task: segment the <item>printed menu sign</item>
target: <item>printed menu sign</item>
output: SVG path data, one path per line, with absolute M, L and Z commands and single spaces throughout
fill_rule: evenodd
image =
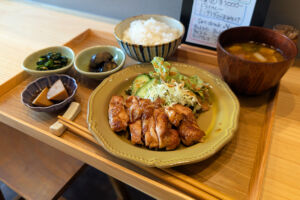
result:
M 187 34 L 186 41 L 215 48 L 218 36 L 223 30 L 233 27 L 238 26 L 246 26 L 250 25 L 251 20 L 254 9 L 257 0 L 194 0 L 189 26 Z

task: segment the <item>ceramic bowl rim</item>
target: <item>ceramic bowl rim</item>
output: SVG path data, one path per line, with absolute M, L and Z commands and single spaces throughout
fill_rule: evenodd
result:
M 109 75 L 119 70 L 124 65 L 126 58 L 126 56 L 124 52 L 119 48 L 115 46 L 111 45 L 97 45 L 95 46 L 89 47 L 82 50 L 78 53 L 76 57 L 74 62 L 74 66 L 76 70 L 77 71 L 82 74 L 87 75 L 96 75 L 102 76 Z M 94 49 L 105 48 L 107 47 L 113 49 L 117 51 L 121 52 L 121 53 L 123 57 L 120 64 L 115 68 L 113 70 L 102 72 L 91 72 L 85 71 L 81 69 L 77 66 L 77 61 L 82 54 L 86 52 Z
M 74 64 L 75 56 L 74 51 L 70 48 L 66 46 L 61 46 L 57 45 L 59 46 L 52 46 L 40 49 L 33 52 L 27 56 L 26 57 L 23 61 L 22 64 L 22 69 L 30 73 L 40 74 L 47 73 L 51 73 L 53 74 L 61 72 L 61 71 L 69 69 Z M 67 65 L 58 69 L 52 70 L 38 71 L 40 70 L 31 69 L 25 66 L 25 61 L 26 61 L 35 54 L 36 54 L 41 51 L 49 49 L 53 49 L 54 48 L 58 49 L 61 48 L 66 49 L 68 51 L 72 54 L 72 57 L 67 59 L 71 59 L 70 63 Z
M 269 66 L 273 66 L 275 64 L 280 64 L 288 62 L 291 60 L 295 59 L 296 55 L 297 57 L 298 51 L 297 47 L 295 44 L 291 39 L 286 36 L 275 31 L 274 30 L 263 27 L 253 26 L 238 26 L 240 27 L 235 27 L 225 30 L 218 36 L 217 43 L 217 47 L 219 47 L 226 55 L 231 57 L 237 60 L 241 60 L 241 61 L 253 64 Z M 249 60 L 244 59 L 228 52 L 223 46 L 220 41 L 221 38 L 225 33 L 236 30 L 240 30 L 238 29 L 258 29 L 262 31 L 274 32 L 274 34 L 277 34 L 281 36 L 286 39 L 289 43 L 292 43 L 296 50 L 295 56 L 293 57 L 288 58 L 284 58 L 284 60 L 277 62 L 257 62 Z
M 166 16 L 167 15 L 151 14 L 143 14 L 141 15 L 133 16 L 125 19 L 120 22 L 116 25 L 115 26 L 114 31 L 114 35 L 117 40 L 120 41 L 124 42 L 124 43 L 132 46 L 136 46 L 151 47 L 149 48 L 153 47 L 160 46 L 175 42 L 176 41 L 180 39 L 184 36 L 185 32 L 185 28 L 183 24 L 178 20 L 172 17 Z M 168 42 L 158 44 L 154 45 L 148 45 L 136 44 L 128 42 L 123 40 L 116 34 L 116 30 L 118 27 L 120 25 L 126 21 L 131 19 L 136 18 L 138 19 L 143 16 L 147 17 L 156 16 L 154 17 L 167 18 L 175 21 L 182 27 L 182 31 L 179 36 L 172 40 Z
M 78 86 L 76 80 L 72 77 L 68 75 L 64 74 L 52 74 L 54 75 L 49 75 L 41 77 L 38 78 L 28 84 L 27 85 L 24 89 L 21 94 L 22 103 L 26 106 L 34 110 L 44 110 L 46 111 L 54 108 L 58 106 L 60 106 L 64 104 L 68 101 L 73 98 L 76 93 Z M 34 84 L 42 79 L 49 79 L 47 78 L 52 76 L 65 77 L 73 82 L 75 88 L 69 96 L 64 100 L 58 103 L 54 104 L 50 106 L 42 107 L 44 106 L 32 106 L 24 101 L 24 95 L 25 93 L 28 89 L 30 87 Z

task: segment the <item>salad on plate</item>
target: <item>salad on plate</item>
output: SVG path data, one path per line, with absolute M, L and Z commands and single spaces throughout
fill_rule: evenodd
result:
M 165 61 L 160 57 L 154 57 L 152 64 L 155 70 L 147 74 L 142 74 L 136 77 L 130 87 L 126 92 L 128 95 L 132 95 L 147 99 L 154 101 L 158 98 L 164 99 L 164 106 L 171 106 L 176 104 L 180 104 L 188 107 L 192 109 L 194 113 L 206 111 L 209 109 L 210 102 L 210 98 L 209 91 L 211 87 L 208 83 L 205 82 L 196 75 L 189 77 L 182 74 L 174 67 L 172 67 L 170 63 Z

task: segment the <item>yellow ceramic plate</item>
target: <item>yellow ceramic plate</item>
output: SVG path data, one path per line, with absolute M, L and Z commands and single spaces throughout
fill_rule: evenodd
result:
M 160 151 L 150 150 L 144 147 L 132 145 L 126 136 L 121 136 L 111 130 L 108 121 L 108 107 L 110 99 L 114 95 L 125 95 L 124 91 L 129 87 L 136 76 L 142 73 L 147 73 L 153 70 L 152 64 L 141 64 L 128 67 L 121 71 L 114 74 L 103 81 L 92 93 L 89 100 L 87 122 L 90 130 L 96 138 L 99 143 L 110 153 L 120 158 L 142 164 L 147 166 L 164 167 L 169 167 L 197 162 L 206 159 L 214 154 L 229 142 L 237 128 L 239 112 L 239 104 L 238 100 L 226 83 L 214 75 L 202 69 L 181 63 L 171 62 L 172 66 L 176 67 L 181 73 L 189 76 L 197 74 L 202 79 L 212 85 L 212 98 L 213 102 L 210 110 L 201 114 L 198 119 L 198 123 L 201 129 L 207 133 L 204 143 L 199 143 L 189 147 L 181 145 L 178 149 L 171 151 Z

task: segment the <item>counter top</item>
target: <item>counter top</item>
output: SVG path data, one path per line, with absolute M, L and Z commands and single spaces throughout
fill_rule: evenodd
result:
M 21 65 L 24 58 L 33 51 L 49 46 L 60 45 L 68 41 L 88 28 L 96 29 L 112 33 L 115 21 L 103 22 L 107 19 L 89 15 L 87 15 L 52 7 L 45 6 L 40 4 L 23 1 L 0 1 L 0 47 L 0 85 L 8 80 L 22 70 Z M 300 68 L 295 66 L 290 68 L 286 75 L 283 78 L 281 82 L 275 119 L 272 132 L 272 136 L 262 193 L 262 199 L 295 199 L 300 196 L 300 162 L 299 158 L 300 150 L 300 76 Z

